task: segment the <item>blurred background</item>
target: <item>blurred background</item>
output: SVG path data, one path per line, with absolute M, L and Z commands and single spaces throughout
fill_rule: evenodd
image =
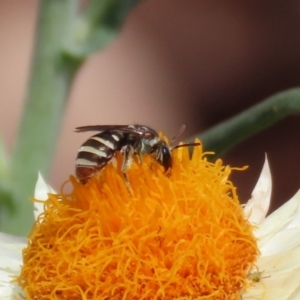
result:
M 296 0 L 277 1 L 255 0 L 250 1 L 174 0 L 145 0 L 132 11 L 118 37 L 109 47 L 93 56 L 84 64 L 77 76 L 70 94 L 60 137 L 54 157 L 54 161 L 49 183 L 58 191 L 61 183 L 74 173 L 74 162 L 78 147 L 92 134 L 88 133 L 73 133 L 76 126 L 100 124 L 123 124 L 142 123 L 162 131 L 172 138 L 183 124 L 188 125 L 183 139 L 201 132 L 279 91 L 299 85 L 300 75 L 300 2 Z M 0 133 L 5 141 L 8 154 L 12 151 L 24 102 L 33 46 L 38 1 L 34 0 L 0 1 L 0 102 Z M 300 140 L 300 116 L 295 116 L 284 120 L 269 129 L 254 136 L 241 144 L 223 157 L 225 163 L 234 166 L 251 166 L 246 172 L 235 172 L 232 178 L 238 188 L 241 201 L 245 202 L 249 198 L 263 164 L 265 152 L 268 156 L 273 176 L 273 208 L 290 198 L 300 187 Z

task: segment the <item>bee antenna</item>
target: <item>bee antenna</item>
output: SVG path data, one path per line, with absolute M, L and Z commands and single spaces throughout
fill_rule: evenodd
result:
M 199 146 L 202 144 L 198 142 L 194 143 L 192 143 L 180 144 L 172 148 L 172 150 L 178 148 L 182 147 L 195 146 Z
M 177 146 L 175 147 L 172 146 L 176 139 L 182 135 L 186 128 L 186 126 L 184 123 L 179 130 L 177 134 L 177 135 L 174 136 L 171 140 L 170 145 L 171 149 L 177 148 Z

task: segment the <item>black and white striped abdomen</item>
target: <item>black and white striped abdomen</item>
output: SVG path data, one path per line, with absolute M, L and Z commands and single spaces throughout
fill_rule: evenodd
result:
M 115 153 L 121 149 L 123 145 L 124 133 L 117 131 L 105 131 L 91 137 L 79 148 L 77 157 L 75 161 L 76 171 L 76 175 L 79 180 L 84 183 L 85 182 L 98 171 L 100 170 L 114 157 Z

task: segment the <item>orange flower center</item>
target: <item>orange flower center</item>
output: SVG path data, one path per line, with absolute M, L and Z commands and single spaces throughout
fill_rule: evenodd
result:
M 147 300 L 160 299 L 237 299 L 248 285 L 247 276 L 257 258 L 259 251 L 253 233 L 253 228 L 245 218 L 237 197 L 235 188 L 227 178 L 232 170 L 229 166 L 223 166 L 221 160 L 210 164 L 203 155 L 201 147 L 196 146 L 190 159 L 187 147 L 173 150 L 173 169 L 167 177 L 161 166 L 152 162 L 150 157 L 145 158 L 143 164 L 133 163 L 127 173 L 130 184 L 131 194 L 126 186 L 119 167 L 114 167 L 111 162 L 85 185 L 79 184 L 74 177 L 69 178 L 74 190 L 69 194 L 50 194 L 45 204 L 45 212 L 38 218 L 28 239 L 28 245 L 23 252 L 24 263 L 18 281 L 24 290 L 28 299 L 143 299 Z

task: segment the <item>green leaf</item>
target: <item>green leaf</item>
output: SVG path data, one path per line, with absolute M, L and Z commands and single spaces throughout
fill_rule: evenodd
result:
M 14 203 L 13 199 L 13 195 L 11 190 L 4 187 L 0 184 L 0 225 L 2 228 L 7 219 L 11 218 L 16 212 L 17 208 Z
M 85 39 L 84 42 L 71 41 L 65 46 L 63 50 L 63 54 L 67 57 L 71 57 L 71 58 L 79 61 L 83 61 L 86 57 L 92 54 L 100 49 L 102 49 L 108 45 L 114 40 L 117 35 L 116 31 L 110 28 L 101 27 L 89 33 L 89 38 Z
M 0 179 L 3 183 L 3 180 L 7 180 L 8 178 L 9 162 L 7 154 L 4 148 L 4 144 L 1 135 L 0 138 Z
M 65 54 L 78 59 L 83 60 L 86 56 L 90 55 L 96 51 L 102 49 L 113 41 L 117 35 L 128 14 L 139 1 L 140 0 L 92 0 L 87 3 L 81 17 L 77 20 L 74 32 L 72 38 L 68 39 L 64 49 Z
M 119 29 L 123 23 L 125 18 L 133 7 L 140 1 L 136 0 L 116 0 L 114 1 L 107 1 L 107 6 L 101 22 L 102 24 L 100 25 L 112 28 L 116 29 L 114 30 L 119 30 Z
M 4 144 L 2 139 L 0 136 L 0 221 L 3 221 L 6 216 L 10 217 L 14 211 L 15 213 L 15 207 L 13 201 L 12 192 L 10 188 L 9 189 L 10 184 L 9 177 L 9 170 L 10 162 L 4 148 Z

